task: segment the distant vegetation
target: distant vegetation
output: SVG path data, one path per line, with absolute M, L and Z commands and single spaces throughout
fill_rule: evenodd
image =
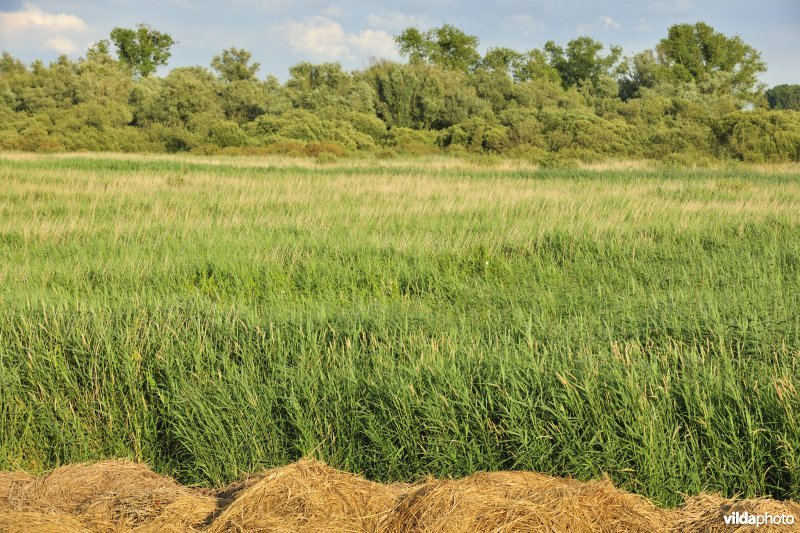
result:
M 654 48 L 624 59 L 619 47 L 608 47 L 585 35 L 562 45 L 550 41 L 541 49 L 522 51 L 495 47 L 480 55 L 477 38 L 447 24 L 424 32 L 410 27 L 396 37 L 399 50 L 408 60 L 407 64 L 379 61 L 361 71 L 345 72 L 338 63 L 295 65 L 283 85 L 275 77 L 257 78 L 258 67 L 247 50 L 228 48 L 210 60 L 212 70 L 202 67 L 175 68 L 163 78 L 153 75 L 158 67 L 167 64 L 174 42 L 171 36 L 143 24 L 134 29 L 114 28 L 110 40 L 97 43 L 77 62 L 64 57 L 49 65 L 37 61 L 28 67 L 5 52 L 0 60 L 0 149 L 40 151 L 101 151 L 306 154 L 331 158 L 357 152 L 389 157 L 400 154 L 457 153 L 498 153 L 546 165 L 611 158 L 650 158 L 685 163 L 702 163 L 712 158 L 760 162 L 800 161 L 800 117 L 797 86 L 781 86 L 765 91 L 756 76 L 767 68 L 757 51 L 737 37 L 725 36 L 704 23 L 674 25 Z

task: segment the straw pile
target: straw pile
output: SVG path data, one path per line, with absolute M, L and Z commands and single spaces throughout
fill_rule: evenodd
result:
M 800 504 L 763 499 L 733 501 L 709 494 L 688 499 L 682 509 L 662 510 L 643 498 L 616 489 L 608 479 L 585 482 L 526 472 L 481 473 L 459 480 L 427 480 L 415 485 L 374 483 L 356 475 L 340 472 L 316 460 L 306 459 L 281 468 L 272 469 L 215 492 L 189 489 L 151 471 L 147 466 L 126 461 L 109 461 L 92 464 L 63 466 L 40 478 L 17 472 L 0 473 L 0 531 L 83 532 L 87 531 L 190 532 L 268 531 L 273 532 L 315 531 L 420 532 L 507 531 L 751 531 L 753 526 L 725 526 L 722 516 L 734 511 L 794 515 L 800 522 Z M 787 527 L 760 527 L 758 531 L 787 531 Z

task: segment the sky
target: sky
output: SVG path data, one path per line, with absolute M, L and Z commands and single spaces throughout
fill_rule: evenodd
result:
M 725 35 L 737 35 L 761 52 L 769 70 L 760 79 L 769 86 L 800 81 L 800 0 L 527 0 L 464 0 L 402 0 L 369 2 L 354 0 L 108 0 L 97 2 L 78 0 L 0 0 L 0 48 L 27 63 L 37 59 L 52 61 L 62 53 L 77 59 L 93 43 L 108 36 L 113 26 L 132 27 L 142 21 L 178 40 L 168 67 L 199 65 L 208 66 L 212 57 L 227 47 L 246 48 L 262 66 L 258 76 L 275 75 L 282 80 L 287 77 L 289 67 L 301 61 L 340 61 L 346 69 L 364 68 L 375 58 L 399 59 L 392 37 L 411 25 L 424 30 L 448 22 L 479 38 L 481 52 L 493 46 L 506 46 L 520 50 L 539 48 L 550 39 L 562 44 L 579 35 L 588 35 L 608 45 L 622 45 L 626 56 L 655 46 L 673 23 L 704 21 Z

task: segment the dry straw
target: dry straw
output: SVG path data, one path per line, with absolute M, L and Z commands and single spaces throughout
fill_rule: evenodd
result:
M 428 480 L 414 485 L 373 483 L 357 475 L 341 472 L 310 458 L 284 467 L 273 469 L 215 492 L 189 489 L 151 471 L 147 466 L 126 461 L 113 461 L 61 467 L 39 478 L 16 472 L 0 473 L 0 531 L 78 532 L 83 531 L 185 532 L 190 531 L 227 532 L 231 531 L 430 532 L 594 531 L 750 531 L 751 526 L 725 527 L 722 515 L 733 512 L 788 514 L 800 518 L 800 504 L 763 499 L 753 500 L 730 500 L 706 494 L 687 499 L 682 509 L 662 510 L 647 500 L 615 488 L 608 479 L 585 482 L 526 472 L 479 473 L 461 480 Z M 758 531 L 787 530 L 762 526 Z

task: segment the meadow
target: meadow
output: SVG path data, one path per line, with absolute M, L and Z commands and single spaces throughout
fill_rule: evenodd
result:
M 427 475 L 460 477 L 481 470 L 527 470 L 591 480 L 607 473 L 617 485 L 666 505 L 678 505 L 685 495 L 714 490 L 728 496 L 800 498 L 800 167 L 738 166 L 689 170 L 647 165 L 539 169 L 519 163 L 480 164 L 447 159 L 347 160 L 326 164 L 301 159 L 91 155 L 29 155 L 0 153 L 0 470 L 21 469 L 38 472 L 66 463 L 116 457 L 137 459 L 190 485 L 219 486 L 255 471 L 312 456 L 375 481 L 416 481 Z

